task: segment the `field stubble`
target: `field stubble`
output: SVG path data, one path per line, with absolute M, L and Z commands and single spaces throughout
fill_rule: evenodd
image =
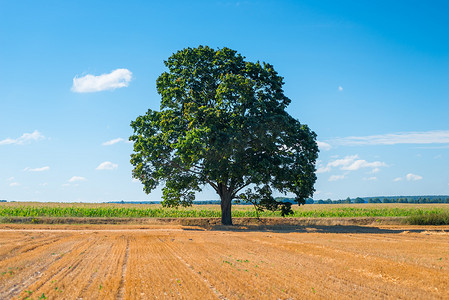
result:
M 411 226 L 353 226 L 255 227 L 247 228 L 215 226 L 212 230 L 176 225 L 82 225 L 48 225 L 2 224 L 0 228 L 0 299 L 18 298 L 79 299 L 269 299 L 334 298 L 449 299 L 449 227 Z

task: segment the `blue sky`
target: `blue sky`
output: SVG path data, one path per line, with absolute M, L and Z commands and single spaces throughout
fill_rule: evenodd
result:
M 215 48 L 228 47 L 236 50 L 251 61 L 265 61 L 272 64 L 285 81 L 284 92 L 292 101 L 288 112 L 317 132 L 321 151 L 319 156 L 315 199 L 340 199 L 359 196 L 430 195 L 449 194 L 449 20 L 449 1 L 175 1 L 158 3 L 149 1 L 0 1 L 0 199 L 22 201 L 95 202 L 125 200 L 160 200 L 160 189 L 149 195 L 143 193 L 141 184 L 132 180 L 130 158 L 133 146 L 127 141 L 132 132 L 129 123 L 149 108 L 158 110 L 160 101 L 155 85 L 156 78 L 165 70 L 163 61 L 180 49 L 205 45 Z M 206 189 L 196 199 L 219 199 L 210 189 Z

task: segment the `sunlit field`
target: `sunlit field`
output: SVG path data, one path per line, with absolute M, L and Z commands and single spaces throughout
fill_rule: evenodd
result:
M 79 203 L 50 203 L 28 202 L 8 202 L 0 204 L 0 217 L 75 217 L 126 218 L 215 218 L 221 216 L 220 205 L 194 205 L 190 207 L 165 208 L 158 204 L 117 204 L 103 203 L 99 204 Z M 332 204 L 309 204 L 299 206 L 294 204 L 293 209 L 294 214 L 287 217 L 292 218 L 334 218 L 357 217 L 407 217 L 415 215 L 444 214 L 449 214 L 449 204 Z M 234 218 L 243 217 L 281 217 L 280 212 L 265 211 L 257 213 L 252 205 L 233 205 L 232 214 Z
M 0 273 L 0 299 L 58 299 L 96 298 L 101 299 L 166 299 L 170 298 L 189 299 L 290 299 L 314 297 L 340 299 L 352 297 L 370 299 L 386 298 L 447 299 L 449 256 L 448 226 L 412 226 L 400 223 L 393 225 L 351 223 L 345 226 L 333 226 L 332 220 L 349 219 L 357 220 L 366 217 L 398 217 L 405 220 L 414 216 L 448 215 L 449 204 L 365 204 L 307 205 L 294 207 L 294 217 L 281 218 L 278 213 L 266 212 L 260 214 L 272 222 L 232 226 L 223 226 L 216 223 L 205 226 L 195 222 L 184 224 L 157 222 L 153 224 L 145 221 L 166 219 L 196 221 L 195 217 L 220 219 L 219 205 L 197 205 L 185 208 L 171 209 L 153 204 L 107 204 L 8 202 L 0 204 Z M 235 205 L 232 212 L 236 222 L 256 215 L 253 206 Z M 7 220 L 20 219 L 76 220 L 65 224 L 13 224 Z M 92 220 L 99 218 L 141 220 L 147 223 L 115 223 L 93 224 Z M 275 222 L 282 221 L 309 220 L 323 220 L 329 223 L 289 224 Z M 88 223 L 76 223 L 82 219 Z
M 87 226 L 65 225 L 0 224 L 0 299 L 308 299 L 316 297 L 326 299 L 448 299 L 449 244 L 448 233 L 449 227 L 389 226 L 370 227 L 360 226 L 303 226 L 272 231 L 261 228 L 250 230 L 217 229 L 207 230 L 196 227 L 177 226 L 119 225 L 93 225 Z

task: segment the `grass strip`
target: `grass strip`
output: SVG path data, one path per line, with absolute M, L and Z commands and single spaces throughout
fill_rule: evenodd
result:
M 406 219 L 406 222 L 411 225 L 449 225 L 449 212 L 431 212 L 429 213 L 420 213 L 414 214 L 410 216 Z
M 217 209 L 201 209 L 189 208 L 185 209 L 163 208 L 140 208 L 118 207 L 107 207 L 51 206 L 23 206 L 7 207 L 0 207 L 0 217 L 65 217 L 88 218 L 216 218 L 221 217 L 221 212 Z M 381 207 L 377 208 L 373 207 L 336 207 L 334 208 L 310 210 L 295 209 L 293 214 L 288 217 L 297 218 L 331 218 L 354 217 L 409 217 L 410 224 L 416 224 L 421 225 L 427 223 L 449 224 L 449 210 L 446 208 L 440 208 L 436 207 L 422 208 L 410 207 L 406 208 L 390 207 Z M 243 210 L 235 209 L 232 213 L 232 217 L 257 217 L 256 210 L 248 208 Z M 261 217 L 281 217 L 280 212 L 265 211 L 258 214 Z

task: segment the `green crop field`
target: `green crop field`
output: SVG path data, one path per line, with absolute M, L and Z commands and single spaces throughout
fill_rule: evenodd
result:
M 221 216 L 219 205 L 196 205 L 185 208 L 165 208 L 160 205 L 152 204 L 104 204 L 66 203 L 7 202 L 0 204 L 0 217 L 74 217 L 87 218 L 91 217 L 100 218 L 212 218 Z M 403 217 L 420 216 L 449 215 L 449 204 L 350 204 L 324 205 L 312 204 L 314 205 L 294 206 L 294 214 L 288 218 L 318 218 L 367 217 Z M 232 217 L 258 217 L 254 207 L 248 205 L 233 205 Z M 281 217 L 280 212 L 266 211 L 259 213 L 259 217 Z

